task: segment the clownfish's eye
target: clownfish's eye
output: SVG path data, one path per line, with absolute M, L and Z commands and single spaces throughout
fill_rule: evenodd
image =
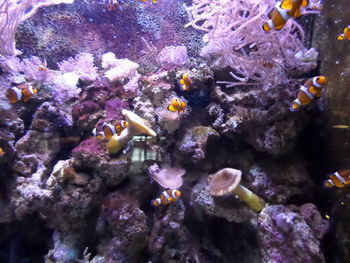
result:
M 318 76 L 316 79 L 317 83 L 320 79 Z

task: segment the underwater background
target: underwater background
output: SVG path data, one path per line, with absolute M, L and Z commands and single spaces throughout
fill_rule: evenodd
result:
M 288 263 L 350 262 L 350 54 L 350 0 L 36 0 L 0 0 L 0 263 L 123 263 L 134 262 L 205 263 L 209 262 Z

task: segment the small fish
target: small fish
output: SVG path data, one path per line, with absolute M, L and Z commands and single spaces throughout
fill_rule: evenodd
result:
M 38 90 L 31 85 L 27 84 L 20 84 L 22 85 L 15 86 L 9 89 L 8 88 L 7 96 L 10 102 L 11 103 L 15 103 L 19 101 L 27 102 L 29 99 L 37 94 Z
M 342 188 L 346 186 L 350 186 L 350 170 L 341 170 L 343 171 L 336 172 L 329 175 L 328 174 L 329 179 L 325 180 L 323 183 L 323 187 L 327 189 L 334 188 L 332 187 L 337 187 Z
M 327 214 L 325 214 L 325 219 L 330 220 L 330 216 Z
M 38 66 L 38 70 L 41 71 L 47 71 L 48 70 L 47 65 L 47 63 L 45 59 L 43 63 L 43 64 Z
M 306 80 L 304 84 L 300 86 L 299 90 L 297 92 L 297 97 L 292 103 L 290 107 L 290 111 L 295 111 L 299 110 L 301 106 L 307 105 L 311 103 L 314 99 L 319 99 L 317 98 L 321 97 L 323 87 L 326 83 L 328 79 L 324 76 L 317 76 Z
M 191 85 L 192 85 L 192 81 L 187 74 L 184 74 L 180 80 L 179 82 L 181 86 L 182 90 L 187 91 L 188 91 Z
M 128 127 L 128 122 L 123 120 L 114 125 L 110 123 L 103 123 L 101 132 L 97 132 L 97 131 L 96 127 L 92 132 L 95 138 L 99 140 L 106 139 L 104 138 L 108 139 L 110 138 L 115 134 L 117 134 L 119 136 L 124 129 Z
M 343 33 L 338 35 L 337 35 L 336 39 L 339 40 L 350 40 L 350 25 L 346 26 L 343 30 Z
M 187 105 L 185 101 L 181 100 L 178 98 L 174 98 L 170 101 L 170 104 L 167 108 L 168 110 L 172 112 L 176 112 L 177 111 L 178 113 L 183 112 L 186 107 L 186 105 Z
M 5 153 L 5 152 L 1 146 L 0 148 L 0 157 L 2 157 Z
M 324 1 L 318 0 L 313 1 L 311 0 L 309 4 L 309 8 L 316 11 L 322 11 L 324 7 L 323 2 Z
M 152 0 L 153 5 L 154 4 L 157 3 L 157 0 Z M 149 0 L 139 0 L 144 3 L 148 1 Z
M 108 5 L 108 11 L 112 11 L 116 10 L 119 6 L 119 2 L 116 0 L 112 0 L 114 1 L 110 1 Z
M 169 189 L 165 191 L 164 191 L 160 194 L 159 198 L 154 199 L 150 202 L 153 207 L 157 207 L 161 205 L 165 205 L 176 202 L 180 197 L 181 196 L 181 192 L 179 190 L 173 189 L 175 190 Z
M 300 17 L 301 13 L 300 8 L 308 6 L 308 0 L 284 0 L 281 2 L 277 2 L 275 8 L 270 11 L 268 15 L 269 20 L 265 23 L 264 23 L 262 27 L 265 32 L 269 32 L 272 29 L 279 30 L 283 28 L 289 19 L 293 17 L 296 18 Z

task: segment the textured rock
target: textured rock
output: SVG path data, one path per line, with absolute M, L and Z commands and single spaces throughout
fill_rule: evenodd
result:
M 178 201 L 173 205 L 166 207 L 166 209 L 158 209 L 155 214 L 153 220 L 153 226 L 149 237 L 148 248 L 151 254 L 151 262 L 173 262 L 175 263 L 196 261 L 205 263 L 210 262 L 205 254 L 202 250 L 202 246 L 194 239 L 184 225 L 185 208 L 182 202 Z
M 300 199 L 307 199 L 311 197 L 312 192 L 311 190 L 314 186 L 307 168 L 307 164 L 301 156 L 297 153 L 293 153 L 291 157 L 278 161 L 260 159 L 253 164 L 245 174 L 244 178 L 247 180 L 250 190 L 257 194 L 267 201 L 273 203 L 287 203 L 299 198 Z
M 206 156 L 207 146 L 211 141 L 217 139 L 219 136 L 218 132 L 209 126 L 196 126 L 191 128 L 186 129 L 182 137 L 178 142 L 177 147 L 180 153 L 181 157 L 188 162 L 197 163 L 204 160 Z
M 106 227 L 113 237 L 108 243 L 104 253 L 106 263 L 121 262 L 140 262 L 140 254 L 146 245 L 146 235 L 148 230 L 146 223 L 146 216 L 143 211 L 139 209 L 137 201 L 132 196 L 124 194 L 112 193 L 105 199 L 102 205 L 102 212 L 99 220 L 99 224 L 106 224 Z
M 233 195 L 222 197 L 215 197 L 210 194 L 207 184 L 199 183 L 193 187 L 192 192 L 191 199 L 192 203 L 197 210 L 203 209 L 208 215 L 220 217 L 224 218 L 229 221 L 239 223 L 248 221 L 256 218 L 256 213 L 243 203 L 237 198 Z
M 267 206 L 260 214 L 258 220 L 258 234 L 261 245 L 261 250 L 263 258 L 263 262 L 286 263 L 296 263 L 303 262 L 316 263 L 326 262 L 321 247 L 321 240 L 327 231 L 329 226 L 327 221 L 322 218 L 316 207 L 312 204 L 306 204 L 300 207 L 292 205 L 287 207 L 277 205 Z
M 215 126 L 219 133 L 233 139 L 239 140 L 243 140 L 259 151 L 266 152 L 272 155 L 281 155 L 291 150 L 294 146 L 297 139 L 298 132 L 305 126 L 309 118 L 303 111 L 309 112 L 312 108 L 312 105 L 300 112 L 295 113 L 289 110 L 289 105 L 293 98 L 293 91 L 299 86 L 295 85 L 288 89 L 278 86 L 267 85 L 263 87 L 255 87 L 255 86 L 243 88 L 227 89 L 216 87 L 213 92 L 213 96 L 221 103 L 217 107 L 213 102 L 208 108 L 209 114 L 216 118 L 214 121 Z
M 116 185 L 120 183 L 127 177 L 130 164 L 130 158 L 129 154 L 122 154 L 119 156 L 111 159 L 105 150 L 99 143 L 96 139 L 89 139 L 84 141 L 77 147 L 73 151 L 73 164 L 78 172 L 83 171 L 81 172 L 87 171 L 92 172 L 105 180 L 107 185 Z

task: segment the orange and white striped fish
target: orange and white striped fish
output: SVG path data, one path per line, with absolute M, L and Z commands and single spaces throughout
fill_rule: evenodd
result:
M 176 112 L 177 111 L 179 113 L 185 110 L 185 109 L 187 105 L 185 101 L 179 99 L 179 98 L 176 97 L 171 99 L 170 104 L 167 108 L 168 110 L 172 112 Z
M 104 138 L 108 139 L 110 138 L 115 134 L 117 134 L 119 136 L 124 129 L 128 127 L 128 122 L 123 120 L 114 125 L 110 123 L 103 123 L 101 132 L 97 132 L 97 130 L 95 127 L 92 132 L 95 138 L 99 140 L 106 139 Z
M 19 101 L 27 102 L 29 99 L 37 94 L 37 89 L 31 85 L 27 84 L 20 84 L 22 85 L 15 86 L 9 89 L 8 88 L 7 96 L 10 102 L 11 103 L 15 103 Z
M 350 170 L 341 170 L 341 171 L 333 173 L 327 176 L 330 178 L 326 180 L 323 183 L 323 187 L 327 189 L 329 189 L 335 187 L 343 188 L 346 186 L 350 186 Z
M 187 91 L 189 90 L 193 82 L 192 81 L 187 74 L 184 74 L 180 80 L 179 79 L 179 83 L 181 86 L 182 90 Z
M 295 111 L 299 110 L 302 106 L 310 104 L 314 99 L 318 99 L 322 94 L 322 90 L 328 79 L 324 76 L 317 76 L 306 80 L 304 84 L 300 86 L 299 90 L 297 92 L 297 97 L 292 103 L 290 107 L 290 111 Z
M 38 68 L 39 71 L 47 71 L 48 70 L 47 66 L 47 62 L 48 61 L 44 60 L 43 64 L 39 65 Z
M 272 29 L 279 30 L 283 28 L 289 19 L 293 17 L 296 18 L 300 17 L 301 13 L 300 9 L 309 5 L 308 0 L 284 0 L 281 2 L 277 2 L 275 8 L 270 11 L 268 15 L 269 20 L 265 23 L 264 23 L 262 27 L 265 32 L 269 32 Z
M 180 198 L 181 194 L 181 193 L 179 190 L 175 189 L 169 189 L 164 191 L 160 194 L 159 198 L 154 199 L 150 202 L 153 207 L 157 207 L 161 205 L 167 205 L 175 202 Z
M 343 33 L 342 33 L 338 35 L 337 36 L 337 40 L 350 40 L 350 25 L 346 26 L 343 30 Z

